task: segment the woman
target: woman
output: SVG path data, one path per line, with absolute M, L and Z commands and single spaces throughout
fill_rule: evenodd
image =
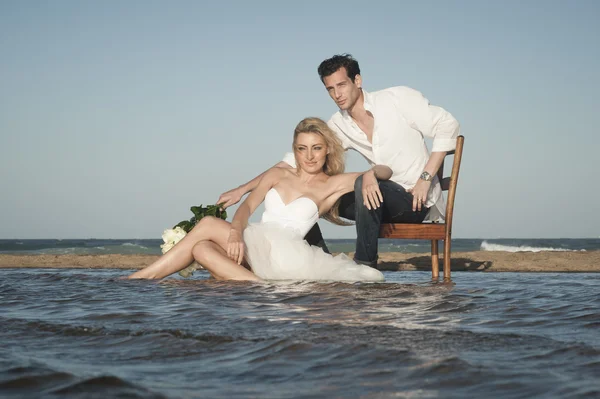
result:
M 342 173 L 344 168 L 343 149 L 337 137 L 320 118 L 306 118 L 297 125 L 294 134 L 293 147 L 297 169 L 273 168 L 265 173 L 256 189 L 252 191 L 236 212 L 231 223 L 212 217 L 205 217 L 173 248 L 151 265 L 129 277 L 159 279 L 183 269 L 195 260 L 211 273 L 216 279 L 231 280 L 292 279 L 354 281 L 383 281 L 383 275 L 375 269 L 355 263 L 344 255 L 332 256 L 315 247 L 311 247 L 302 238 L 321 216 L 335 223 L 343 224 L 337 215 L 336 203 L 342 195 L 354 189 L 354 182 L 361 173 Z M 386 166 L 377 165 L 366 173 L 374 173 L 377 179 L 388 180 L 393 172 Z M 266 206 L 260 223 L 248 226 L 248 218 L 264 200 Z M 378 207 L 383 199 L 370 196 L 368 207 Z M 246 257 L 251 270 L 242 265 Z

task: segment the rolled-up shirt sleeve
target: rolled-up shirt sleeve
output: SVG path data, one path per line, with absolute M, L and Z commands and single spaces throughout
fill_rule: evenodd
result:
M 421 132 L 424 136 L 433 138 L 432 145 L 432 152 L 447 152 L 455 149 L 456 145 L 456 139 L 460 132 L 460 126 L 457 120 L 449 112 L 442 108 L 437 106 L 431 105 L 427 99 L 419 91 L 406 87 L 396 87 L 391 89 L 394 93 L 398 101 L 399 108 L 411 127 Z
M 292 168 L 296 168 L 296 164 L 294 154 L 291 152 L 287 152 L 282 159 L 282 162 L 284 162 L 291 166 Z

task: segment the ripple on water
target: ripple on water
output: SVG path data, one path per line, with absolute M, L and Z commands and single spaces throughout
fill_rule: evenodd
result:
M 307 397 L 590 397 L 600 393 L 600 345 L 597 333 L 600 317 L 597 295 L 600 279 L 579 274 L 542 276 L 484 273 L 455 273 L 456 284 L 430 284 L 428 273 L 386 273 L 387 283 L 367 284 L 287 282 L 273 283 L 230 283 L 207 280 L 202 272 L 190 280 L 172 279 L 156 282 L 118 280 L 126 271 L 71 271 L 15 270 L 0 270 L 0 389 L 15 396 L 98 397 Z
M 147 389 L 114 376 L 106 375 L 89 378 L 51 391 L 48 393 L 66 397 L 78 396 L 78 394 L 82 394 L 87 398 L 91 397 L 102 398 L 116 397 L 141 398 L 165 398 L 165 396 L 154 393 Z
M 73 374 L 54 370 L 42 367 L 25 366 L 23 367 L 13 367 L 0 371 L 0 391 L 12 395 L 17 394 L 24 395 L 42 392 L 71 383 L 77 379 Z

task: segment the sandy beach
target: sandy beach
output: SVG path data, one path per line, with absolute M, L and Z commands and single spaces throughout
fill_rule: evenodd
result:
M 452 256 L 452 271 L 517 272 L 600 272 L 600 251 L 574 252 L 519 252 L 515 253 L 503 252 L 473 251 L 475 252 L 455 252 Z M 42 255 L 10 255 L 2 254 L 0 258 L 0 268 L 66 268 L 139 269 L 153 262 L 158 256 L 144 255 Z M 388 252 L 380 254 L 379 269 L 387 271 L 418 270 L 430 270 L 430 254 Z

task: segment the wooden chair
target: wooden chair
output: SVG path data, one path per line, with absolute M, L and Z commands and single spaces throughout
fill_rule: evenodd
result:
M 381 224 L 380 238 L 405 239 L 420 239 L 431 240 L 432 274 L 432 279 L 436 280 L 439 279 L 439 253 L 438 240 L 444 240 L 444 263 L 443 267 L 444 281 L 447 282 L 451 280 L 451 269 L 450 265 L 451 257 L 451 241 L 453 214 L 454 203 L 460 167 L 464 140 L 464 136 L 461 135 L 457 137 L 456 149 L 447 153 L 447 155 L 454 155 L 452 171 L 450 176 L 445 178 L 443 176 L 444 162 L 440 167 L 437 174 L 439 180 L 443 191 L 448 191 L 445 222 L 443 223 L 429 223 L 411 224 L 407 223 L 387 224 Z

